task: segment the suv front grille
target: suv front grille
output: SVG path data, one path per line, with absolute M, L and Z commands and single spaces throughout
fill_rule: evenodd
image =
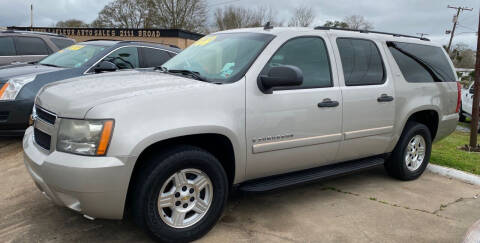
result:
M 4 112 L 0 112 L 0 121 L 6 121 L 8 118 L 9 112 L 7 111 L 2 111 Z
M 53 114 L 37 106 L 36 107 L 36 113 L 37 117 L 48 123 L 52 125 L 54 125 L 56 120 L 56 116 Z
M 36 128 L 34 128 L 34 141 L 41 147 L 47 150 L 50 150 L 51 138 L 51 136 L 43 132 Z

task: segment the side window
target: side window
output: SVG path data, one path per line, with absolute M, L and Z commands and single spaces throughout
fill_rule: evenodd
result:
M 50 49 L 42 39 L 35 37 L 16 37 L 15 41 L 16 45 L 17 55 L 49 55 L 50 53 Z
M 0 56 L 12 56 L 16 55 L 15 47 L 14 42 L 12 37 L 0 37 Z
M 331 87 L 332 85 L 330 64 L 329 62 L 328 53 L 323 39 L 316 37 L 301 37 L 289 40 L 284 45 L 280 47 L 270 60 L 262 71 L 262 74 L 267 74 L 271 67 L 286 65 L 292 65 L 300 68 L 303 72 L 303 85 L 294 87 L 293 89 L 316 88 Z M 292 87 L 287 88 L 292 90 Z
M 447 57 L 441 48 L 433 46 L 409 43 L 393 42 L 388 42 L 389 49 L 407 82 L 432 82 L 436 81 L 451 82 L 455 82 L 455 76 Z
M 348 38 L 338 38 L 337 43 L 341 59 L 346 86 L 373 85 L 383 84 L 385 80 L 384 68 L 382 59 L 379 51 L 375 43 L 369 40 Z
M 142 59 L 143 57 L 142 63 L 142 67 L 146 68 L 149 67 L 156 67 L 160 66 L 170 59 L 171 58 L 169 54 L 165 51 L 157 49 L 152 48 L 148 48 L 142 47 L 144 48 L 140 48 L 142 52 Z
M 69 46 L 74 44 L 74 41 L 68 39 L 54 38 L 50 38 L 50 39 L 58 49 L 63 49 Z
M 104 60 L 109 61 L 115 64 L 116 64 L 119 69 L 131 69 L 138 68 L 139 66 L 139 62 L 138 51 L 137 47 L 124 47 L 115 51 L 106 57 L 105 58 Z

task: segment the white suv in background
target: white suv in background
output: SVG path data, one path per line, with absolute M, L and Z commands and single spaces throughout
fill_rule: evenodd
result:
M 472 81 L 472 84 L 466 89 L 462 89 L 461 92 L 462 105 L 461 106 L 460 116 L 459 121 L 464 122 L 468 116 L 469 119 L 470 118 L 472 117 L 473 105 L 474 84 Z M 480 126 L 479 128 L 479 133 L 480 131 Z

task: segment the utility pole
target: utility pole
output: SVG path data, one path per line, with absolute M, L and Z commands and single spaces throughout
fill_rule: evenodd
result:
M 470 141 L 470 147 L 474 149 L 477 145 L 477 136 L 479 116 L 479 112 L 480 90 L 480 35 L 477 35 L 477 50 L 476 57 L 475 74 L 474 89 L 473 100 L 472 115 Z M 480 9 L 479 11 L 479 23 L 478 30 L 480 34 Z
M 31 17 L 30 15 L 31 19 L 30 17 L 31 26 L 29 27 L 33 28 L 33 4 L 30 5 L 30 11 L 31 9 L 30 13 Z
M 422 40 L 424 36 L 429 35 L 430 34 L 424 33 L 418 33 L 416 34 L 421 36 L 420 37 Z
M 448 5 L 448 8 L 456 9 L 457 10 L 457 14 L 454 16 L 453 23 L 454 23 L 453 28 L 450 34 L 451 34 L 449 42 L 447 49 L 447 52 L 450 53 L 450 50 L 454 35 L 458 21 L 459 16 L 461 12 L 465 10 L 467 11 L 471 11 L 473 10 L 472 8 L 462 7 L 456 7 Z

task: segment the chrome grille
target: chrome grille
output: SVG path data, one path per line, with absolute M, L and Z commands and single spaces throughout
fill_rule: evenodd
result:
M 56 116 L 55 114 L 44 109 L 38 106 L 36 106 L 36 116 L 40 119 L 48 123 L 49 124 L 54 125 L 57 117 Z
M 51 146 L 51 136 L 47 134 L 36 128 L 34 128 L 34 139 L 37 144 L 41 147 L 49 151 Z

